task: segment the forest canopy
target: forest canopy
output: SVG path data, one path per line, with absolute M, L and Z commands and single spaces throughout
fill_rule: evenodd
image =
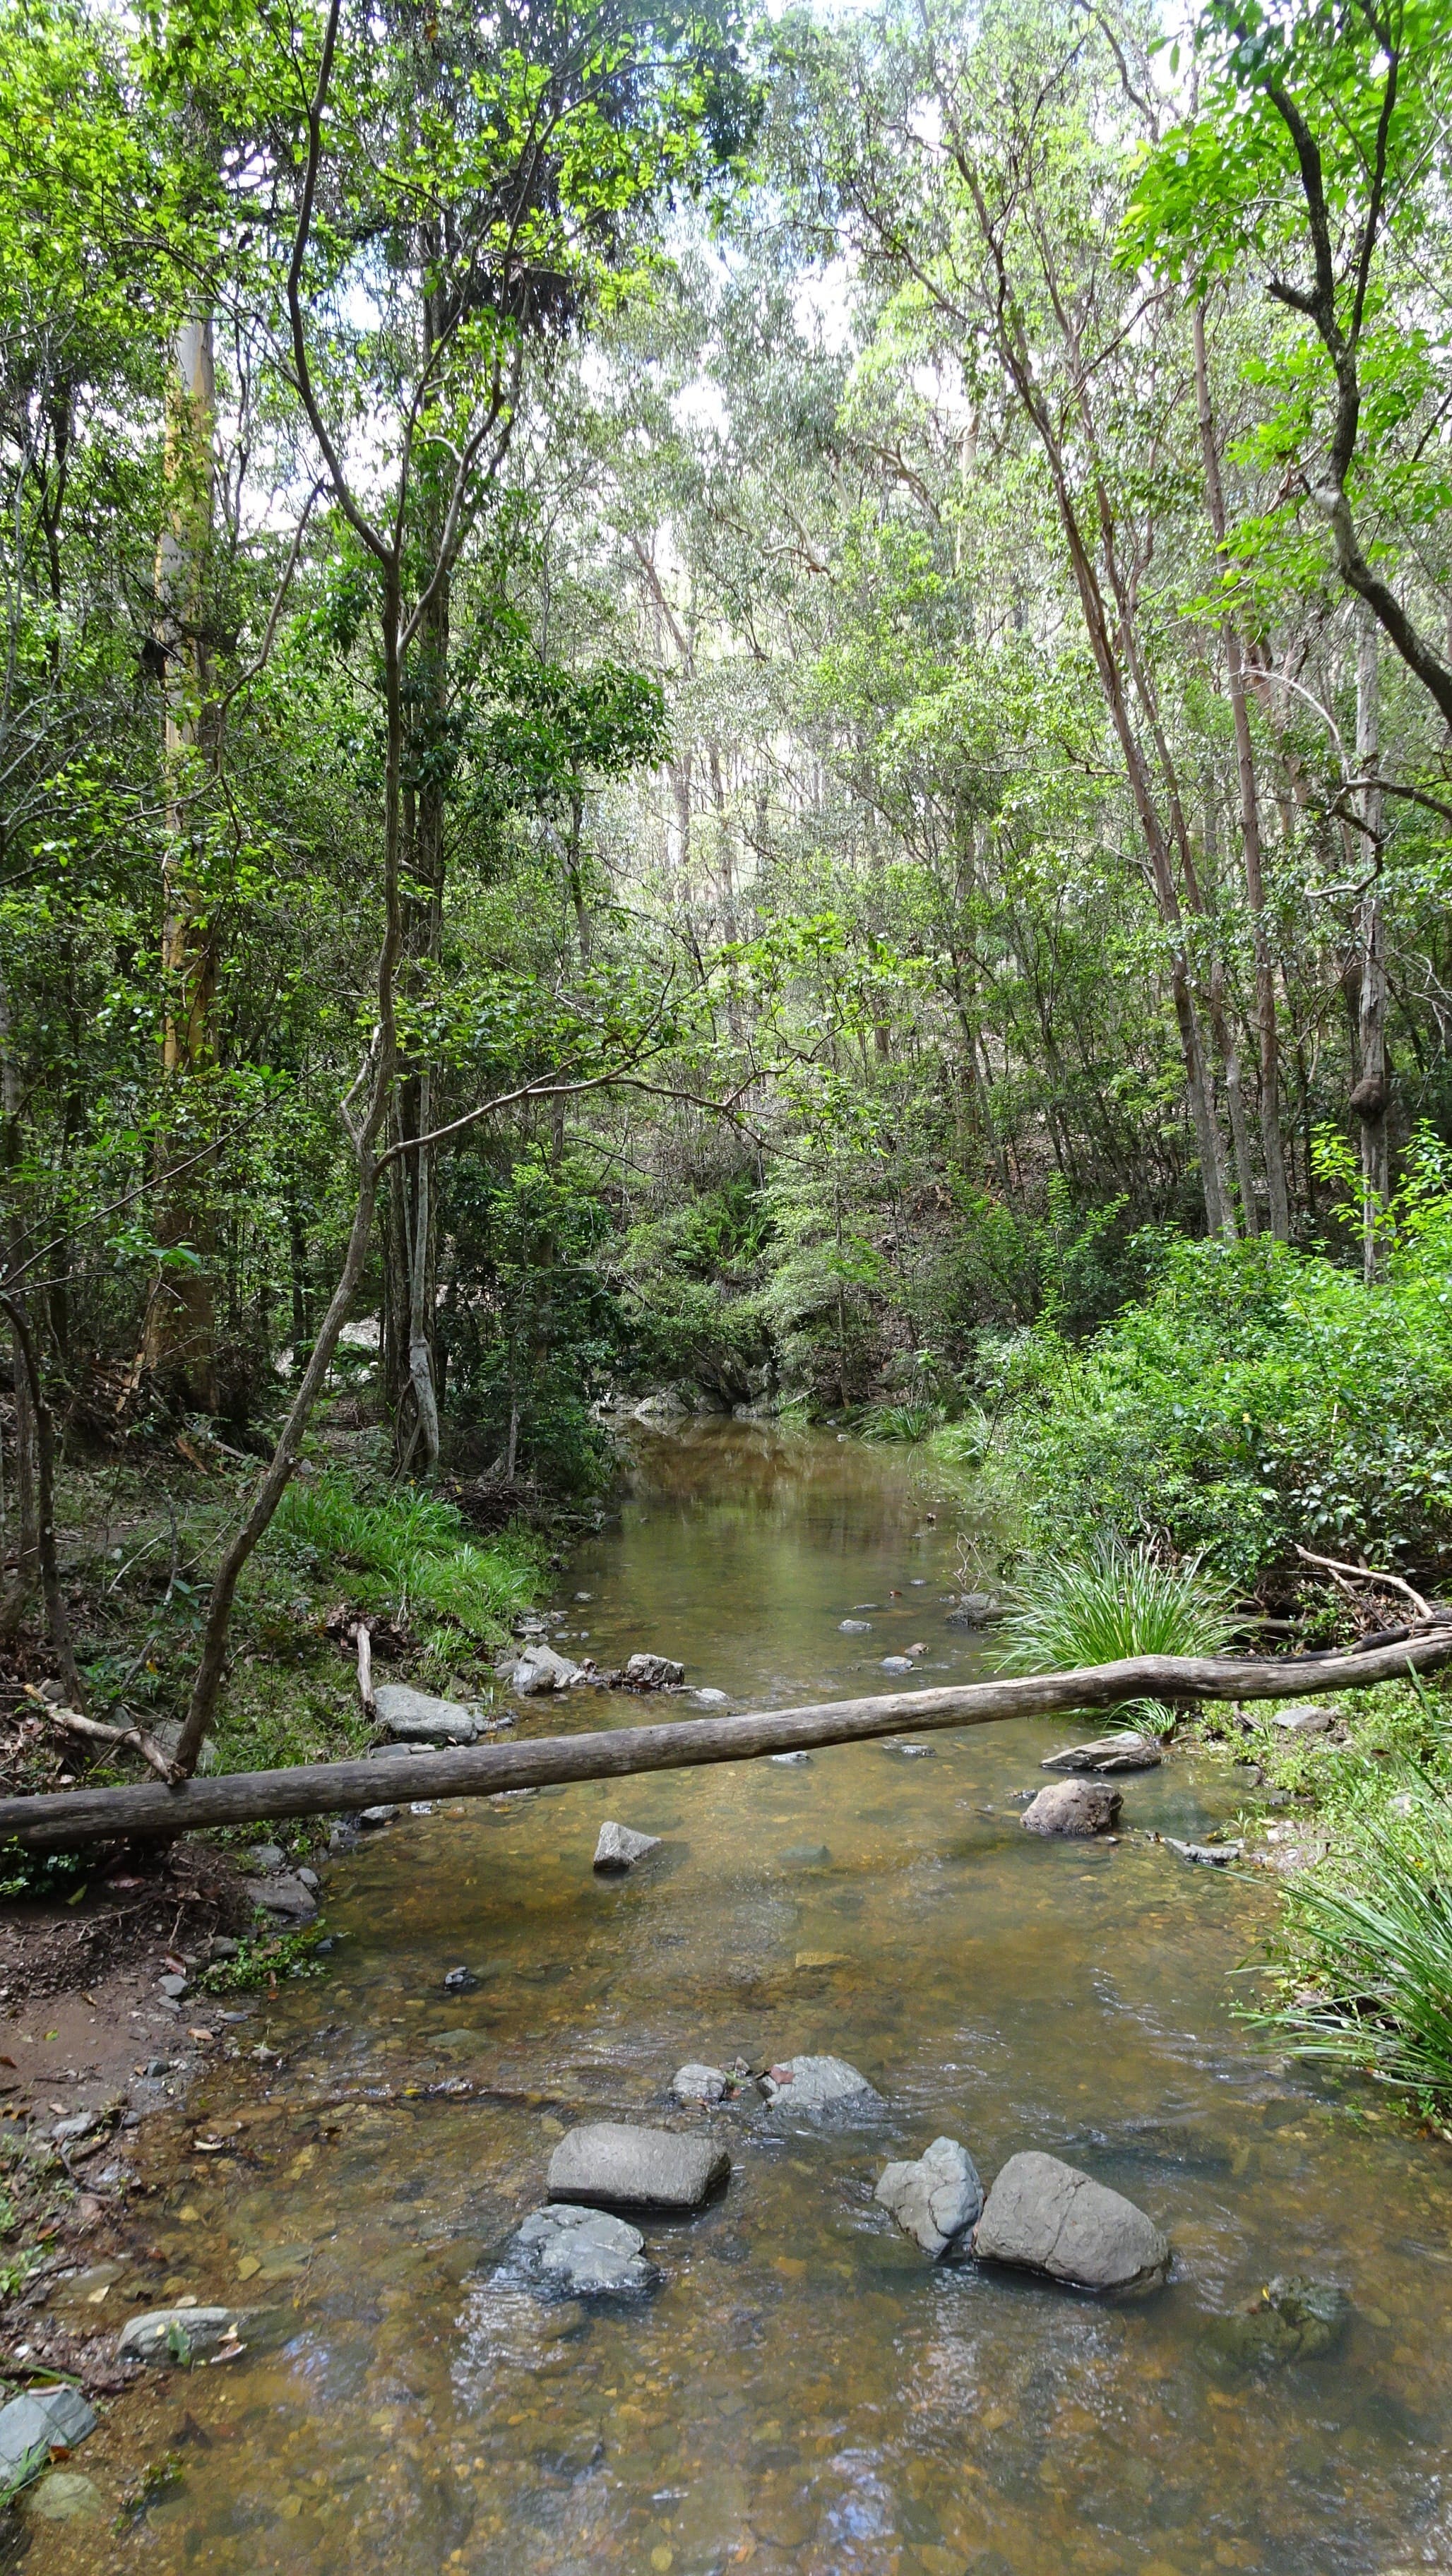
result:
M 5 640 L 0 697 L 0 1291 L 13 1345 L 10 1637 L 45 1575 L 46 1453 L 210 1424 L 271 1460 L 219 1561 L 188 1750 L 212 1721 L 234 1585 L 293 1474 L 319 1389 L 346 1364 L 400 1479 L 480 1478 L 509 1499 L 589 1493 L 609 1474 L 601 1398 L 657 1390 L 679 1407 L 788 1409 L 988 1446 L 1015 1407 L 1079 1513 L 1212 1552 L 1245 1583 L 1313 1526 L 1345 1539 L 1372 1491 L 1377 1540 L 1431 1562 L 1445 1547 L 1444 1419 L 1452 680 L 1447 7 L 1211 0 L 1190 23 L 1046 0 L 776 14 L 602 0 L 493 9 L 193 0 L 139 15 L 80 0 L 5 0 L 0 10 L 0 404 Z M 1072 1437 L 1073 1350 L 1101 1327 L 1099 1395 Z M 1232 1360 L 1255 1380 L 1192 1442 L 1206 1390 Z M 1385 1442 L 1366 1412 L 1378 1357 Z

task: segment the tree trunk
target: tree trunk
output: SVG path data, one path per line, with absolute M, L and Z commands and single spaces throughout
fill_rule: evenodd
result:
M 1267 926 L 1257 788 L 1248 710 L 1245 659 L 1238 630 L 1228 616 L 1221 625 L 1236 747 L 1246 891 L 1251 920 L 1256 986 L 1256 1029 L 1258 1044 L 1262 1145 L 1270 1229 L 1278 1241 L 1290 1240 L 1289 1198 L 1280 1125 L 1279 1041 L 1273 964 Z M 1217 547 L 1223 556 L 1227 523 L 1209 382 L 1202 302 L 1197 300 L 1192 317 L 1199 424 L 1209 513 Z M 1256 1230 L 1247 1208 L 1247 1231 Z
M 143 1363 L 166 1395 L 211 1411 L 217 1401 L 210 1160 L 205 1148 L 206 1081 L 215 1053 L 216 945 L 208 887 L 200 790 L 209 752 L 210 659 L 207 636 L 214 483 L 215 385 L 212 321 L 210 315 L 185 321 L 177 335 L 167 393 L 165 462 L 167 509 L 158 548 L 156 583 L 164 677 L 164 747 L 167 803 L 162 926 L 163 1097 L 153 1220 L 154 1238 L 164 1251 L 181 1257 L 160 1267 L 149 1299 L 143 1341 Z
M 1359 1077 L 1350 1100 L 1360 1122 L 1363 1193 L 1363 1267 L 1368 1286 L 1376 1278 L 1379 1220 L 1389 1193 L 1387 1126 L 1389 1071 L 1386 1043 L 1387 988 L 1380 889 L 1383 794 L 1376 777 L 1379 765 L 1379 629 L 1370 609 L 1358 603 L 1356 739 L 1357 775 L 1366 782 L 1357 795 L 1362 831 L 1356 835 L 1358 862 L 1372 880 L 1360 904 L 1358 930 L 1361 964 L 1358 1015 Z

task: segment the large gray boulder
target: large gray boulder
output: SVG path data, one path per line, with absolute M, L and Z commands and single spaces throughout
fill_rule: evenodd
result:
M 1046 1770 L 1076 1774 L 1111 1774 L 1157 1767 L 1162 1761 L 1161 1747 L 1154 1738 L 1135 1730 L 1121 1730 L 1066 1748 L 1043 1759 L 1040 1767 Z
M 607 1821 L 600 1828 L 593 1864 L 596 1872 L 616 1874 L 626 1872 L 660 1845 L 661 1838 L 643 1833 L 615 1821 Z
M 481 1730 L 477 1716 L 463 1705 L 428 1694 L 402 1683 L 386 1683 L 376 1686 L 375 1698 L 379 1719 L 389 1735 L 397 1740 L 435 1745 L 474 1742 Z
M 585 1679 L 584 1669 L 541 1642 L 526 1648 L 514 1667 L 512 1677 L 513 1688 L 522 1696 L 542 1695 L 565 1689 Z
M 1117 1822 L 1122 1804 L 1121 1793 L 1098 1779 L 1071 1778 L 1049 1784 L 1039 1791 L 1024 1811 L 1020 1822 L 1026 1830 L 1042 1836 L 1087 1837 L 1110 1831 Z
M 973 2237 L 974 2252 L 982 2259 L 1035 2270 L 1072 2285 L 1095 2290 L 1149 2289 L 1165 2279 L 1171 2256 L 1170 2242 L 1145 2214 L 1126 2198 L 1052 2155 L 1031 2151 L 1013 2155 L 995 2179 Z
M 161 2366 L 185 2364 L 236 2338 L 244 2313 L 235 2307 L 172 2307 L 144 2313 L 129 2320 L 118 2338 L 117 2350 L 119 2359 L 132 2358 Z
M 59 2386 L 17 2397 L 0 2409 L 0 2477 L 7 2485 L 28 2464 L 32 2471 L 47 2464 L 51 2449 L 73 2449 L 89 2435 L 99 2419 L 78 2388 Z
M 932 2260 L 968 2249 L 964 2240 L 983 2210 L 983 2186 L 972 2159 L 959 2142 L 939 2136 L 916 2161 L 894 2162 L 886 2167 L 876 2186 L 875 2197 Z
M 517 2257 L 541 2285 L 571 2296 L 611 2295 L 639 2296 L 655 2287 L 661 2275 L 644 2254 L 641 2233 L 622 2219 L 598 2209 L 572 2205 L 553 2205 L 533 2213 L 521 2227 L 513 2243 Z
M 680 2103 L 717 2105 L 725 2098 L 729 2080 L 724 2070 L 699 2063 L 688 2063 L 677 2070 L 670 2087 L 673 2097 Z
M 824 2121 L 867 2116 L 885 2108 L 882 2098 L 861 2071 L 835 2056 L 805 2055 L 773 2065 L 761 2079 L 768 2106 L 795 2116 Z
M 571 2130 L 553 2152 L 547 2176 L 550 2200 L 678 2212 L 698 2209 L 729 2176 L 730 2160 L 726 2148 L 706 2137 L 615 2123 L 588 2123 Z

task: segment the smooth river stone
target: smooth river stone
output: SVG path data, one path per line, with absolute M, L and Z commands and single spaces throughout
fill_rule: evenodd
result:
M 600 1828 L 593 1864 L 595 1871 L 602 1873 L 624 1873 L 660 1845 L 660 1837 L 646 1834 L 614 1821 L 607 1821 Z
M 1086 1837 L 1110 1831 L 1118 1820 L 1122 1804 L 1121 1792 L 1096 1779 L 1070 1778 L 1047 1785 L 1037 1793 L 1021 1817 L 1022 1828 L 1041 1836 Z
M 941 2136 L 932 2142 L 919 2160 L 889 2163 L 877 2183 L 875 2197 L 932 2260 L 959 2249 L 956 2242 L 972 2227 L 983 2209 L 983 2186 L 972 2159 L 959 2142 Z
M 725 2097 L 728 2081 L 724 2070 L 699 2063 L 688 2063 L 677 2070 L 670 2088 L 675 2099 L 682 2103 L 719 2104 Z
M 392 1738 L 429 1744 L 472 1743 L 479 1732 L 479 1720 L 467 1707 L 399 1683 L 386 1683 L 375 1686 L 375 1698 L 379 1719 Z
M 803 2117 L 825 2119 L 871 2113 L 885 2107 L 881 2096 L 857 2068 L 834 2056 L 805 2055 L 774 2065 L 761 2080 L 769 2107 Z
M 541 2284 L 574 2295 L 641 2295 L 656 2285 L 661 2275 L 644 2254 L 640 2231 L 614 2215 L 590 2207 L 556 2205 L 534 2212 L 522 2225 L 514 2241 L 516 2252 Z
M 0 2475 L 10 2479 L 27 2461 L 48 2453 L 51 2447 L 73 2449 L 91 2433 L 98 2420 L 96 2413 L 78 2389 L 64 2385 L 22 2395 L 0 2408 Z
M 588 2123 L 571 2130 L 553 2152 L 547 2176 L 550 2200 L 674 2211 L 696 2210 L 730 2174 L 728 2150 L 705 2137 L 616 2123 Z
M 128 2321 L 117 2341 L 118 2358 L 135 2358 L 151 2364 L 170 2365 L 210 2352 L 233 2335 L 243 2322 L 244 2312 L 235 2307 L 173 2307 L 145 2313 Z M 184 2336 L 186 2348 L 183 2353 L 172 2348 Z
M 1172 2253 L 1168 2239 L 1134 2203 L 1049 2154 L 1029 2150 L 1011 2157 L 995 2179 L 972 2241 L 978 2258 L 1039 2271 L 1073 2286 L 1091 2289 L 1148 2289 L 1165 2279 Z
M 512 1686 L 521 1696 L 535 1696 L 565 1689 L 584 1679 L 583 1668 L 543 1644 L 534 1644 L 526 1649 L 513 1668 Z

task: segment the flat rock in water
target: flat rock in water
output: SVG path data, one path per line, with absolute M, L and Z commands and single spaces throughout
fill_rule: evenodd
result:
M 582 1667 L 559 1654 L 545 1644 L 530 1645 L 515 1664 L 512 1675 L 512 1686 L 522 1696 L 542 1695 L 567 1688 L 585 1678 Z
M 1107 1734 L 1082 1744 L 1069 1747 L 1044 1758 L 1040 1767 L 1051 1771 L 1078 1774 L 1099 1774 L 1135 1771 L 1159 1766 L 1162 1760 L 1161 1748 L 1154 1738 L 1132 1729 Z
M 629 1657 L 624 1668 L 625 1686 L 639 1690 L 654 1690 L 683 1685 L 685 1678 L 685 1664 L 671 1658 L 650 1652 L 636 1652 Z
M 681 2067 L 672 2079 L 671 2091 L 676 2100 L 682 2103 L 718 2104 L 725 2098 L 729 2080 L 723 2069 L 692 2063 Z
M 395 1804 L 381 1804 L 362 1809 L 358 1819 L 360 1825 L 372 1828 L 388 1824 L 396 1818 L 398 1810 Z
M 936 1749 L 929 1745 L 912 1741 L 890 1741 L 881 1748 L 885 1753 L 905 1759 L 932 1758 Z
M 1110 1831 L 1118 1821 L 1122 1804 L 1121 1793 L 1098 1780 L 1073 1778 L 1046 1785 L 1032 1799 L 1020 1819 L 1023 1828 L 1042 1836 L 1087 1837 Z
M 600 1829 L 592 1867 L 599 1873 L 623 1873 L 660 1846 L 661 1838 L 640 1832 L 614 1821 L 606 1821 Z
M 77 2388 L 58 2386 L 18 2396 L 0 2409 L 0 2476 L 8 2482 L 27 2461 L 42 2460 L 51 2448 L 73 2449 L 92 2432 L 99 2417 Z
M 1244 1849 L 1243 1840 L 1233 1840 L 1219 1845 L 1204 1845 L 1178 1839 L 1172 1836 L 1163 1836 L 1164 1844 L 1187 1862 L 1222 1869 L 1242 1856 Z
M 980 2217 L 984 2197 L 980 2178 L 970 2156 L 961 2144 L 945 2136 L 934 2140 L 919 2160 L 889 2163 L 878 2182 L 874 2197 L 933 2260 L 960 2249 L 958 2242 Z
M 317 1902 L 312 1892 L 296 1875 L 284 1875 L 258 1882 L 255 1891 L 255 1902 L 269 1913 L 291 1921 L 307 1922 L 317 1914 Z
M 905 1655 L 890 1655 L 881 1659 L 881 1669 L 888 1672 L 898 1674 L 908 1673 L 914 1669 L 913 1659 Z
M 797 1749 L 769 1756 L 769 1760 L 778 1765 L 795 1767 L 807 1764 L 811 1759 L 811 1752 L 805 1749 Z
M 481 1730 L 477 1716 L 464 1705 L 430 1695 L 404 1684 L 387 1683 L 376 1686 L 375 1697 L 379 1718 L 391 1737 L 399 1740 L 432 1744 L 473 1743 Z
M 772 2066 L 760 2081 L 769 2107 L 810 2119 L 827 2120 L 869 2115 L 885 2107 L 881 2096 L 861 2072 L 836 2056 L 803 2055 Z
M 1145 2289 L 1158 2285 L 1167 2273 L 1171 2251 L 1168 2239 L 1135 2204 L 1054 2156 L 1030 2150 L 1011 2157 L 996 2178 L 974 2234 L 974 2249 L 980 2258 L 1043 2272 L 1072 2286 L 1093 2289 Z
M 639 2296 L 655 2287 L 661 2275 L 645 2256 L 640 2231 L 606 2211 L 573 2205 L 553 2205 L 535 2212 L 525 2221 L 514 2240 L 514 2251 L 541 2285 L 575 2296 L 607 2295 Z
M 848 1618 L 839 1622 L 839 1633 L 852 1635 L 870 1633 L 871 1622 L 867 1620 Z
M 1280 1730 L 1294 1735 L 1315 1736 L 1327 1733 L 1339 1717 L 1340 1712 L 1318 1708 L 1307 1704 L 1292 1705 L 1271 1710 L 1271 1723 Z
M 168 2365 L 185 2362 L 212 2351 L 236 2335 L 245 2313 L 234 2307 L 172 2307 L 144 2313 L 129 2320 L 118 2337 L 117 2358 L 134 2358 L 150 2364 Z
M 696 1686 L 691 1693 L 702 1706 L 723 1706 L 727 1704 L 728 1695 L 724 1690 L 714 1687 Z
M 555 2150 L 549 2166 L 548 2187 L 551 2200 L 675 2211 L 696 2210 L 729 2175 L 730 2161 L 726 2148 L 705 2137 L 616 2123 L 586 2123 L 570 2131 Z

